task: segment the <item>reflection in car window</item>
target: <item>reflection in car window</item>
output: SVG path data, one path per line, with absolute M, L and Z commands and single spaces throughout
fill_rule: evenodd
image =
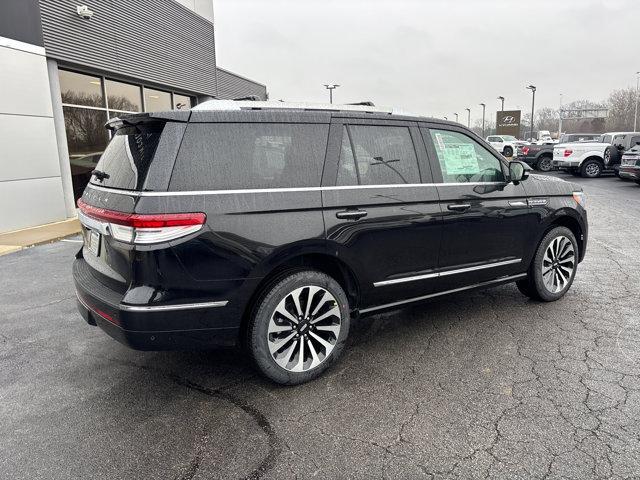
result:
M 344 129 L 337 180 L 336 185 L 379 185 L 419 183 L 420 179 L 417 162 L 417 158 L 408 127 L 352 125 Z
M 444 182 L 449 183 L 474 182 L 499 182 L 505 180 L 501 162 L 483 147 L 471 138 L 459 132 L 432 129 L 430 132 L 439 162 Z

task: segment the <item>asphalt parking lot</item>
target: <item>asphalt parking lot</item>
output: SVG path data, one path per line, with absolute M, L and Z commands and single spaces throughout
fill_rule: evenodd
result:
M 513 285 L 452 297 L 355 322 L 344 358 L 320 379 L 302 386 L 283 388 L 260 379 L 244 357 L 235 351 L 150 353 L 131 351 L 84 322 L 76 312 L 70 265 L 79 244 L 68 240 L 0 257 L 0 478 L 168 478 L 385 478 L 640 478 L 640 186 L 611 177 L 589 180 L 554 174 L 582 183 L 588 195 L 590 235 L 587 257 L 580 266 L 572 289 L 563 300 L 548 305 L 527 300 Z

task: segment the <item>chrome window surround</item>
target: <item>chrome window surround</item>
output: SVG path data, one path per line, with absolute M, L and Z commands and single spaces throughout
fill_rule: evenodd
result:
M 448 270 L 420 275 L 399 278 L 376 282 L 373 283 L 374 287 L 378 287 L 391 285 L 408 282 L 441 277 L 463 273 L 485 269 L 521 263 L 522 259 L 518 257 L 517 259 L 495 262 L 452 270 Z

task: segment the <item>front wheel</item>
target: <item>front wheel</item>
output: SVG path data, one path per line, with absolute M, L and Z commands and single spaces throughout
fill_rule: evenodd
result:
M 347 297 L 340 285 L 331 277 L 318 271 L 307 270 L 291 273 L 264 291 L 254 308 L 248 326 L 248 345 L 250 353 L 261 373 L 277 383 L 290 385 L 304 383 L 317 377 L 329 367 L 341 354 L 349 332 L 350 322 L 350 311 Z
M 555 227 L 547 233 L 539 244 L 531 264 L 526 278 L 517 282 L 518 289 L 525 295 L 538 300 L 549 302 L 557 300 L 564 296 L 571 286 L 576 274 L 578 258 L 578 249 L 575 237 L 567 227 Z
M 543 172 L 548 172 L 552 170 L 553 166 L 551 157 L 545 156 L 541 158 L 540 158 L 537 165 L 537 169 Z
M 512 157 L 513 153 L 513 151 L 512 147 L 506 146 L 503 151 L 503 155 L 506 157 Z

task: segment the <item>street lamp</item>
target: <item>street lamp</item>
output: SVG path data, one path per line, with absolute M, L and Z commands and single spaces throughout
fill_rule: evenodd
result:
M 532 91 L 532 101 L 531 120 L 530 135 L 530 139 L 533 140 L 534 117 L 535 98 L 536 86 L 532 85 L 530 85 L 525 88 Z
M 484 139 L 485 135 L 485 112 L 486 106 L 483 102 L 478 105 L 482 106 L 483 111 L 482 122 L 482 136 Z
M 455 120 L 458 124 L 458 113 L 454 113 L 455 117 Z
M 497 99 L 501 101 L 501 111 L 504 111 L 504 105 L 505 97 L 503 96 L 498 96 Z
M 636 102 L 635 106 L 634 123 L 634 132 L 636 132 L 637 131 L 636 126 L 637 128 L 638 110 L 638 99 L 639 95 L 640 75 L 640 71 L 636 72 L 636 74 L 637 79 L 636 84 Z
M 334 89 L 340 86 L 339 84 L 324 84 L 325 88 L 329 90 L 330 98 L 330 104 L 332 104 L 332 93 Z
M 470 108 L 465 108 L 466 112 L 467 110 L 468 116 L 468 128 L 470 128 L 470 112 L 471 112 Z
M 562 134 L 562 107 L 563 95 L 564 94 L 560 93 L 560 97 L 559 116 L 559 122 L 558 133 L 558 137 L 559 139 Z

